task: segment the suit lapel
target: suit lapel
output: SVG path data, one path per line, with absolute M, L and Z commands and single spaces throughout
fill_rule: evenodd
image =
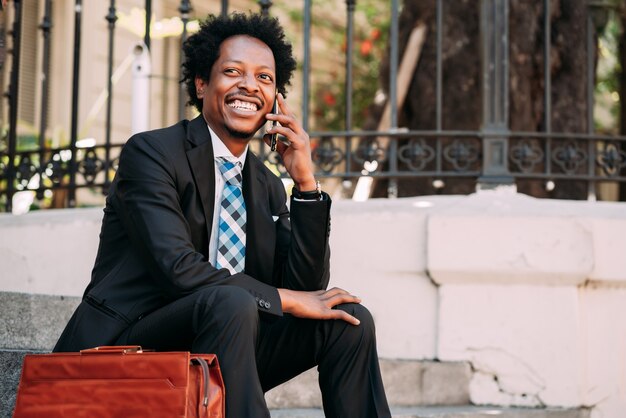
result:
M 266 283 L 271 284 L 274 260 L 276 234 L 274 222 L 270 210 L 268 190 L 266 183 L 265 173 L 257 165 L 261 164 L 249 149 L 243 171 L 243 191 L 247 217 L 246 236 L 246 252 L 245 269 L 246 273 Z
M 198 190 L 204 213 L 208 240 L 211 236 L 211 231 L 214 213 L 215 189 L 215 170 L 213 162 L 214 158 L 210 134 L 203 116 L 199 116 L 188 123 L 187 138 L 193 147 L 187 150 L 187 158 Z

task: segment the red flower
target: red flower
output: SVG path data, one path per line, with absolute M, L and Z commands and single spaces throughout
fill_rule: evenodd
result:
M 371 31 L 370 38 L 370 39 L 374 41 L 380 38 L 381 34 L 381 33 L 380 29 L 376 28 L 375 28 Z
M 366 40 L 361 43 L 360 50 L 362 56 L 368 56 L 370 53 L 372 49 L 372 43 L 370 40 Z
M 323 100 L 325 104 L 329 106 L 333 106 L 336 105 L 336 99 L 334 95 L 330 92 L 325 92 L 323 95 Z

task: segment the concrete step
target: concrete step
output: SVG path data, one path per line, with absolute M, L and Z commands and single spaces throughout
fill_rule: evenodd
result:
M 471 376 L 471 370 L 469 364 L 460 362 L 447 362 L 398 360 L 380 359 L 381 372 L 389 404 L 396 406 L 436 405 L 464 405 L 469 403 L 469 384 Z M 269 408 L 321 408 L 322 402 L 318 382 L 318 374 L 316 369 L 311 369 L 280 386 L 266 393 L 266 398 Z
M 21 367 L 24 355 L 28 352 L 22 351 L 0 350 L 0 418 L 10 418 L 15 404 L 16 390 L 21 374 Z
M 2 414 L 13 409 L 16 390 L 20 375 L 23 356 L 29 352 L 49 352 L 52 348 L 70 316 L 79 302 L 79 298 L 6 292 L 0 292 L 0 418 L 10 417 Z M 406 360 L 380 359 L 381 370 L 389 403 L 394 406 L 441 405 L 462 405 L 469 404 L 469 385 L 471 370 L 468 363 Z M 317 369 L 312 369 L 267 393 L 266 397 L 269 407 L 274 409 L 293 410 L 305 408 L 321 408 L 322 402 L 317 380 Z
M 393 418 L 590 418 L 590 410 L 582 408 L 578 409 L 539 408 L 535 409 L 519 408 L 508 408 L 481 406 L 423 406 L 419 407 L 392 407 L 392 414 Z M 276 409 L 271 411 L 271 418 L 323 418 L 324 416 L 322 409 Z
M 469 388 L 470 368 L 466 363 L 444 363 L 428 361 L 407 361 L 380 359 L 381 370 L 389 403 L 395 406 L 436 405 L 464 405 L 469 403 Z M 321 395 L 317 380 L 317 369 L 312 369 L 266 393 L 268 407 L 275 409 L 288 409 L 293 410 L 322 407 Z M 24 355 L 35 351 L 30 350 L 0 349 L 0 370 L 2 370 L 0 381 L 0 418 L 4 418 L 2 411 L 12 410 L 14 403 Z
M 81 300 L 77 297 L 29 294 L 9 292 L 0 292 L 0 349 L 41 350 L 48 351 L 52 349 L 74 310 Z

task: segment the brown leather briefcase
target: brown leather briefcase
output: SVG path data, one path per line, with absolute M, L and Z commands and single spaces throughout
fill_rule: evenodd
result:
M 147 352 L 136 346 L 105 346 L 74 353 L 61 353 L 29 355 L 25 356 L 17 397 L 14 418 L 67 418 L 85 417 L 96 418 L 143 417 L 160 418 L 225 418 L 225 404 L 224 385 L 216 356 L 212 354 L 191 354 L 187 352 Z

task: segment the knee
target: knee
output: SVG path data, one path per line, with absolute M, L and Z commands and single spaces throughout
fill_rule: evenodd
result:
M 196 312 L 195 317 L 210 317 L 212 321 L 220 320 L 218 318 L 223 318 L 229 321 L 256 322 L 258 316 L 255 298 L 247 290 L 234 286 L 218 286 L 214 288 L 203 289 L 201 296 L 197 299 L 195 308 Z
M 354 338 L 358 338 L 359 341 L 366 340 L 375 340 L 375 327 L 374 320 L 369 310 L 363 304 L 346 304 L 338 305 L 337 308 L 343 310 L 360 321 L 360 324 L 356 327 L 349 325 L 349 329 L 353 332 L 348 333 Z

